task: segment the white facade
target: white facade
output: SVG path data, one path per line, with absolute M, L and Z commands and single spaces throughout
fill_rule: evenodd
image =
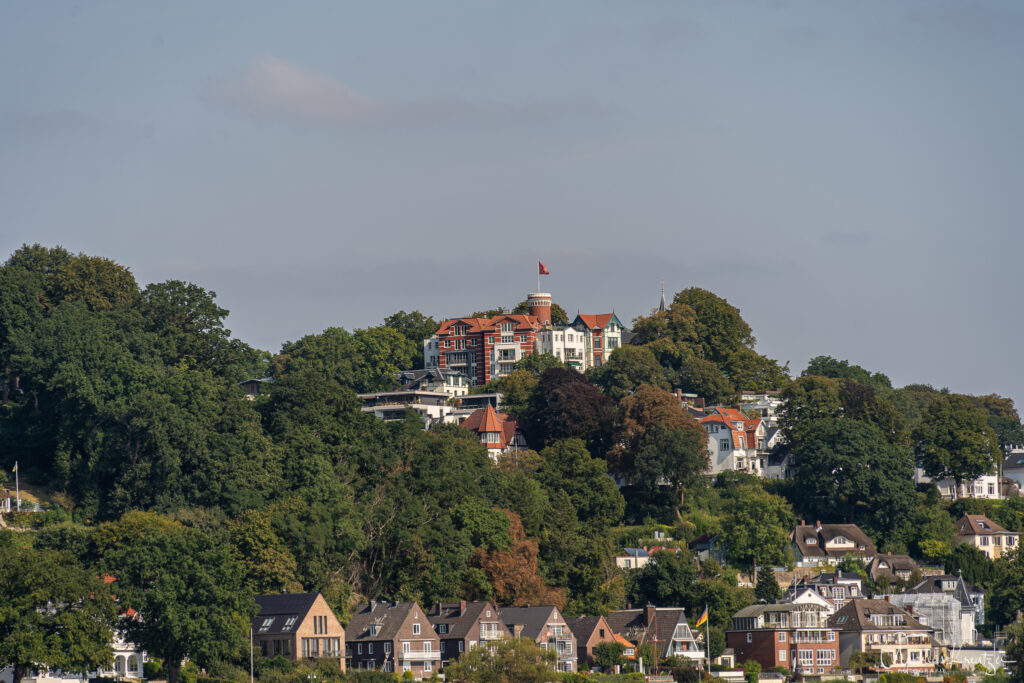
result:
M 951 500 L 962 498 L 992 499 L 997 500 L 1003 498 L 1000 490 L 998 474 L 989 474 L 983 475 L 972 481 L 962 483 L 958 492 L 953 479 L 934 480 L 923 472 L 923 468 L 915 467 L 915 484 L 924 484 L 934 482 L 943 498 Z
M 145 653 L 116 633 L 111 643 L 113 658 L 109 665 L 97 671 L 70 673 L 41 667 L 35 676 L 30 675 L 23 678 L 21 683 L 86 683 L 93 678 L 121 678 L 144 679 L 144 663 L 148 660 Z M 13 666 L 0 667 L 0 683 L 12 683 L 14 674 Z
M 774 428 L 778 426 L 777 413 L 783 402 L 779 396 L 779 392 L 742 392 L 740 396 L 739 407 L 745 414 L 757 413 L 768 428 Z
M 582 372 L 591 367 L 591 360 L 587 351 L 586 333 L 572 327 L 555 327 L 538 331 L 536 335 L 535 347 L 538 353 L 547 353 L 566 363 L 572 368 Z
M 709 474 L 716 475 L 728 470 L 749 472 L 758 476 L 764 476 L 767 462 L 767 453 L 764 449 L 765 445 L 765 429 L 763 420 L 749 420 L 741 413 L 733 409 L 714 409 L 718 412 L 700 420 L 708 435 L 708 448 L 710 455 Z
M 440 422 L 454 422 L 453 409 L 448 403 L 449 396 L 442 392 L 420 391 L 408 391 L 380 392 L 357 395 L 363 402 L 362 412 L 374 414 L 377 418 L 387 421 L 404 419 L 407 409 L 412 409 L 424 419 L 424 428 Z

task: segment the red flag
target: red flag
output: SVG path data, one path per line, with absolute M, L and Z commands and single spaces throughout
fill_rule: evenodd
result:
M 542 262 L 538 261 L 539 269 L 538 271 L 539 275 L 548 275 L 551 273 L 548 269 Z

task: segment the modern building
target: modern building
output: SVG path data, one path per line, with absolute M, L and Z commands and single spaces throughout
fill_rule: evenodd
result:
M 621 553 L 615 556 L 614 559 L 617 567 L 627 570 L 638 569 L 647 565 L 651 560 L 651 556 L 646 548 L 624 548 Z
M 398 372 L 396 378 L 404 391 L 415 390 L 443 393 L 453 398 L 463 397 L 469 394 L 470 380 L 466 375 L 454 370 L 443 370 L 436 368 L 417 369 Z
M 343 648 L 345 641 L 345 631 L 321 593 L 284 593 L 254 596 L 260 612 L 252 619 L 253 644 L 261 657 L 281 656 L 292 661 L 323 658 L 335 659 L 345 671 L 345 660 Z
M 395 391 L 366 393 L 357 395 L 363 402 L 362 411 L 374 414 L 377 418 L 387 421 L 405 419 L 408 410 L 413 410 L 423 419 L 425 428 L 441 422 L 450 421 L 449 417 L 452 413 L 452 408 L 449 404 L 449 396 L 442 392 L 415 390 Z
M 346 656 L 349 670 L 376 670 L 399 673 L 410 672 L 416 680 L 431 676 L 439 670 L 441 660 L 440 639 L 429 619 L 415 602 L 372 602 L 359 606 L 347 627 Z
M 836 630 L 829 626 L 829 611 L 820 605 L 811 603 L 755 604 L 744 608 L 732 616 L 732 628 L 726 632 L 727 647 L 733 649 L 737 662 L 756 661 L 764 668 L 784 667 L 807 674 L 828 674 L 837 665 L 839 658 L 839 644 Z

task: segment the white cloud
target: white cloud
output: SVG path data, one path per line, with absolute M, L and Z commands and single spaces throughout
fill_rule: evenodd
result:
M 377 120 L 388 116 L 389 107 L 377 100 L 352 89 L 332 77 L 308 71 L 293 63 L 273 55 L 260 55 L 252 59 L 248 66 L 232 76 L 211 85 L 204 94 L 209 100 L 223 106 L 240 109 L 256 116 L 331 124 L 361 123 Z

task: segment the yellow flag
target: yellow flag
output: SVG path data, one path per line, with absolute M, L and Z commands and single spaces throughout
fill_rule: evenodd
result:
M 18 465 L 16 462 L 12 470 L 13 473 L 17 473 L 18 471 Z
M 706 607 L 701 616 L 697 621 L 694 628 L 698 628 L 707 622 L 708 616 L 708 611 Z

